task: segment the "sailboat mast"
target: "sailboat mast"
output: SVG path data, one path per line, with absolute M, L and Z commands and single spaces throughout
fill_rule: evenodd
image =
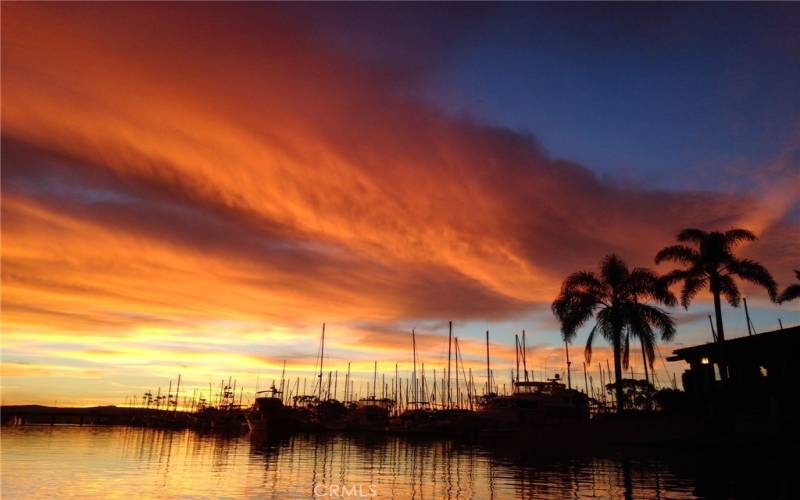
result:
M 588 387 L 588 382 L 586 368 L 586 364 L 587 363 L 583 362 L 583 368 L 585 383 L 585 389 L 588 395 L 589 388 Z
M 516 371 L 516 376 L 514 377 L 512 376 L 512 382 L 519 383 L 519 364 L 520 358 L 519 360 L 520 355 L 519 350 L 520 345 L 519 338 L 518 334 L 515 334 L 515 349 Z M 512 374 L 513 376 L 513 371 Z
M 750 318 L 746 297 L 743 297 L 743 301 L 746 317 L 747 327 L 748 331 L 748 335 L 751 336 L 753 335 L 754 327 Z
M 525 381 L 527 382 L 529 381 L 528 374 L 526 358 L 526 353 L 527 349 L 526 344 L 526 333 L 523 328 L 522 335 L 522 355 L 524 375 Z
M 446 398 L 447 404 L 447 408 L 450 408 L 451 404 L 451 362 L 452 340 L 452 321 L 449 321 L 448 349 L 448 358 L 447 381 L 447 394 Z
M 422 372 L 421 379 L 421 384 L 422 398 L 423 396 L 422 402 L 425 403 L 428 401 L 426 391 L 426 384 L 425 371 L 424 362 L 422 362 L 422 366 L 421 368 Z
M 372 399 L 375 400 L 376 396 L 376 392 L 377 372 L 377 361 L 375 361 L 374 364 L 373 388 L 373 390 Z
M 413 367 L 412 372 L 413 392 L 414 402 L 415 408 L 419 400 L 418 397 L 417 385 L 416 364 L 416 352 L 415 333 L 415 329 L 412 328 L 412 335 Z
M 458 358 L 458 339 L 459 338 L 455 337 L 456 359 L 455 358 L 456 370 L 456 407 L 459 408 L 460 406 L 460 398 L 459 381 Z
M 715 343 L 716 341 L 717 343 L 717 336 L 715 331 L 713 322 L 711 316 L 712 315 L 708 315 L 709 322 L 711 327 L 712 337 Z
M 325 323 L 323 323 L 322 330 L 321 342 L 320 359 L 320 365 L 318 377 L 319 381 L 318 400 L 322 402 L 322 393 L 323 371 L 324 350 L 325 332 Z
M 351 363 L 349 362 L 348 361 L 347 375 L 346 373 L 345 382 L 345 388 L 344 401 L 347 402 L 349 401 L 348 396 L 349 398 L 349 394 L 350 372 L 350 367 Z
M 280 389 L 281 393 L 281 399 L 282 405 L 284 402 L 285 379 L 286 364 L 286 360 L 284 360 L 283 365 L 281 377 Z
M 491 391 L 491 381 L 490 362 L 489 339 L 489 329 L 486 332 L 486 350 L 487 372 L 487 389 L 486 394 L 488 395 Z
M 179 396 L 181 381 L 181 374 L 179 374 L 177 382 L 176 394 L 175 399 L 176 402 L 174 411 L 177 412 Z

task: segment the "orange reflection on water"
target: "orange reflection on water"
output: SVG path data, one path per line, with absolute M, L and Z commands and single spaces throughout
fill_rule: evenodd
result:
M 693 498 L 691 480 L 675 476 L 663 463 L 647 465 L 625 464 L 611 458 L 588 458 L 548 461 L 524 466 L 509 458 L 472 445 L 459 445 L 449 441 L 409 440 L 399 437 L 357 437 L 345 435 L 299 435 L 268 443 L 253 441 L 246 435 L 239 437 L 202 436 L 190 431 L 175 432 L 143 429 L 60 427 L 4 428 L 2 454 L 2 491 L 4 498 L 88 498 L 158 497 L 307 498 L 359 493 L 365 497 L 392 498 L 570 498 L 622 497 L 631 494 L 637 498 L 651 498 L 660 494 L 674 498 Z

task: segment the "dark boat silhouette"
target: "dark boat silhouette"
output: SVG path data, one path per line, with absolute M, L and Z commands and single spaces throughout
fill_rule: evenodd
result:
M 389 398 L 377 398 L 372 396 L 358 400 L 350 407 L 347 417 L 347 428 L 351 430 L 364 431 L 383 431 L 387 430 L 390 418 L 390 414 L 395 405 L 395 401 Z
M 320 402 L 313 408 L 314 412 L 313 419 L 314 423 L 320 430 L 333 431 L 338 431 L 345 430 L 347 426 L 347 419 L 349 411 L 347 407 L 341 402 L 335 399 L 329 399 Z
M 282 399 L 276 396 L 281 393 L 273 386 L 270 390 L 264 391 L 260 391 L 256 394 L 270 393 L 270 396 L 264 396 L 256 398 L 252 408 L 245 413 L 245 417 L 248 427 L 251 432 L 265 432 L 276 433 L 291 432 L 298 429 L 302 419 L 301 412 L 296 409 L 283 405 Z
M 514 391 L 512 395 L 487 397 L 483 400 L 480 408 L 475 412 L 475 416 L 480 422 L 480 427 L 490 433 L 517 432 L 536 432 L 537 426 L 572 425 L 589 423 L 589 404 L 588 397 L 580 391 L 568 388 L 557 378 L 544 381 L 522 381 L 514 383 Z

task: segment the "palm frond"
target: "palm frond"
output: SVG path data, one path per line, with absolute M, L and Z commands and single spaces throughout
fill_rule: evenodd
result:
M 655 263 L 658 264 L 664 261 L 672 261 L 683 264 L 689 264 L 696 261 L 699 257 L 699 255 L 696 250 L 684 245 L 671 245 L 660 250 L 655 257 Z
M 731 263 L 728 267 L 730 272 L 745 280 L 761 286 L 766 289 L 772 301 L 777 301 L 777 284 L 772 276 L 764 266 L 750 259 L 742 259 Z
M 727 248 L 730 249 L 736 246 L 738 243 L 746 241 L 755 241 L 757 238 L 754 233 L 748 230 L 744 229 L 732 229 L 725 232 L 724 235 L 727 244 Z
M 730 305 L 734 307 L 738 307 L 741 300 L 741 295 L 737 285 L 732 278 L 730 274 L 719 276 L 718 280 L 720 293 L 724 296 Z
M 664 299 L 668 301 L 671 295 L 666 284 L 661 281 L 656 273 L 647 268 L 636 267 L 631 271 L 628 279 L 628 283 L 626 287 L 627 291 L 631 296 L 651 298 L 660 301 L 659 295 L 665 294 Z
M 630 334 L 624 336 L 621 348 L 622 350 L 622 364 L 624 369 L 629 369 L 630 345 Z
M 702 230 L 693 228 L 689 228 L 683 230 L 678 233 L 677 237 L 678 241 L 683 242 L 693 242 L 699 244 L 707 238 L 708 233 Z
M 562 286 L 562 289 L 579 289 L 588 291 L 603 290 L 603 284 L 594 272 L 588 271 L 579 271 L 569 275 L 565 280 Z
M 670 289 L 667 281 L 661 277 L 656 277 L 649 294 L 655 301 L 663 304 L 669 307 L 674 307 L 677 303 L 677 299 Z
M 705 273 L 702 269 L 694 266 L 687 269 L 677 269 L 664 274 L 660 279 L 664 282 L 667 287 L 679 282 L 694 276 L 704 275 Z
M 645 304 L 638 304 L 638 314 L 645 320 L 648 325 L 654 327 L 659 333 L 662 340 L 667 342 L 672 340 L 676 333 L 675 323 L 671 315 L 662 309 L 657 307 Z
M 595 333 L 598 327 L 598 323 L 597 322 L 591 330 L 588 336 L 587 341 L 585 348 L 584 354 L 587 365 L 591 363 L 592 355 L 592 346 L 594 338 Z
M 800 295 L 800 284 L 793 284 L 786 287 L 779 297 L 778 300 L 779 303 L 783 303 L 791 301 L 797 299 Z
M 681 305 L 686 309 L 697 294 L 702 289 L 708 284 L 708 277 L 704 275 L 702 276 L 686 277 L 681 293 Z
M 569 275 L 563 284 L 559 295 L 550 306 L 553 313 L 561 323 L 561 332 L 565 341 L 570 341 L 577 335 L 577 330 L 587 322 L 594 314 L 596 308 L 602 304 L 607 295 L 603 284 L 593 272 L 581 271 Z

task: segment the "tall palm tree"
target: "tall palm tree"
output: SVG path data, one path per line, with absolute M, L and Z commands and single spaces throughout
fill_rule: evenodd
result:
M 652 271 L 642 268 L 635 268 L 631 271 L 619 257 L 611 253 L 602 260 L 599 275 L 589 271 L 580 271 L 572 274 L 564 281 L 560 293 L 551 306 L 553 313 L 560 320 L 563 339 L 568 342 L 575 337 L 578 329 L 590 319 L 595 318 L 596 322 L 588 336 L 585 353 L 587 363 L 591 361 L 592 343 L 597 332 L 612 344 L 615 374 L 615 392 L 618 411 L 623 411 L 622 371 L 623 364 L 627 366 L 630 337 L 642 339 L 645 346 L 655 340 L 655 331 L 659 331 L 662 338 L 667 340 L 673 337 L 675 332 L 674 322 L 668 313 L 658 307 L 644 303 L 650 301 L 672 305 L 676 303 L 675 298 Z
M 790 285 L 782 292 L 778 299 L 779 303 L 789 302 L 800 297 L 800 270 L 794 270 L 798 282 Z
M 725 298 L 733 307 L 738 307 L 741 297 L 739 289 L 733 278 L 736 277 L 761 286 L 767 290 L 771 299 L 776 301 L 777 291 L 776 282 L 764 266 L 750 259 L 738 259 L 732 252 L 740 242 L 756 240 L 756 236 L 747 229 L 732 229 L 725 232 L 708 232 L 697 229 L 684 229 L 676 236 L 680 243 L 690 243 L 695 246 L 679 244 L 666 247 L 659 251 L 654 259 L 657 264 L 666 261 L 673 261 L 688 267 L 670 272 L 664 278 L 668 285 L 682 281 L 681 302 L 682 306 L 687 309 L 693 298 L 705 287 L 709 288 L 714 299 L 717 339 L 720 343 L 725 340 L 721 311 L 721 296 Z

